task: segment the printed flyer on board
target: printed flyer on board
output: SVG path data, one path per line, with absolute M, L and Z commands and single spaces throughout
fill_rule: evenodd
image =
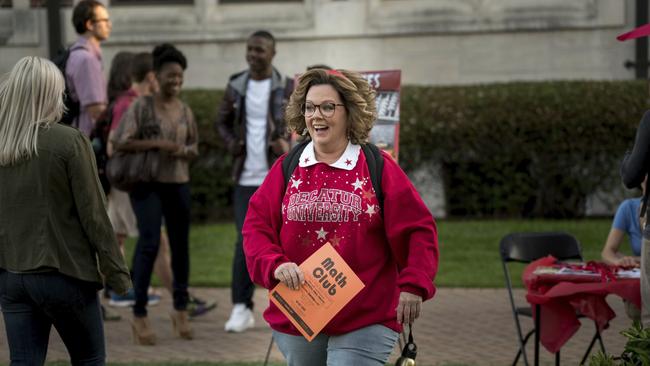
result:
M 365 286 L 334 248 L 328 242 L 313 254 L 299 266 L 303 272 L 306 282 L 297 290 L 293 290 L 281 283 L 270 291 L 270 299 L 288 318 L 310 343 L 335 315 Z
M 401 70 L 378 70 L 376 71 L 361 71 L 361 73 L 368 81 L 371 87 L 376 90 L 376 104 L 378 116 L 377 120 L 370 133 L 369 140 L 378 147 L 388 153 L 398 162 L 399 152 L 400 103 L 401 85 Z

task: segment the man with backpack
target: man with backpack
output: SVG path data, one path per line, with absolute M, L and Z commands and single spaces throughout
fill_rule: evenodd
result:
M 77 102 L 79 107 L 78 114 L 69 116 L 72 117 L 72 125 L 80 129 L 85 135 L 90 136 L 96 121 L 107 107 L 106 81 L 103 71 L 100 43 L 108 39 L 112 29 L 111 21 L 107 9 L 101 2 L 94 0 L 83 0 L 76 5 L 73 11 L 72 21 L 75 29 L 79 36 L 78 40 L 69 48 L 65 68 L 66 87 L 68 95 L 72 102 Z
M 89 138 L 92 134 L 96 121 L 106 109 L 107 103 L 107 83 L 103 71 L 100 43 L 109 38 L 112 26 L 107 9 L 101 2 L 94 0 L 81 0 L 73 10 L 72 23 L 79 37 L 75 43 L 59 56 L 54 61 L 64 74 L 66 87 L 66 106 L 68 110 L 63 117 L 61 122 L 77 128 Z M 102 305 L 102 315 L 104 320 L 119 320 L 121 316 L 110 312 Z
M 325 246 L 336 251 L 350 268 L 344 274 L 354 272 L 366 286 L 320 330 L 311 328 L 316 336 L 311 342 L 306 340 L 275 303 L 271 303 L 264 313 L 264 318 L 273 330 L 273 339 L 290 365 L 385 365 L 404 325 L 413 323 L 420 315 L 423 301 L 431 298 L 436 293 L 433 281 L 438 265 L 438 250 L 436 226 L 431 214 L 404 172 L 390 156 L 367 143 L 370 131 L 377 117 L 375 93 L 362 75 L 351 71 L 314 69 L 301 75 L 286 109 L 285 120 L 291 132 L 301 134 L 310 141 L 299 145 L 271 168 L 266 179 L 251 198 L 243 230 L 244 250 L 250 275 L 254 282 L 270 290 L 280 283 L 293 290 L 314 284 L 298 265 Z M 345 286 L 343 273 L 339 271 L 336 279 L 320 277 L 322 287 L 332 290 L 335 284 Z M 284 164 L 287 159 L 298 161 L 293 164 Z M 325 295 L 320 301 L 328 302 Z

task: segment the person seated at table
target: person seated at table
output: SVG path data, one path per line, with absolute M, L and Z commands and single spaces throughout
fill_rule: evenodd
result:
M 635 267 L 640 267 L 640 257 L 642 242 L 642 227 L 645 226 L 645 218 L 640 218 L 640 212 L 643 196 L 624 200 L 619 206 L 616 213 L 604 247 L 601 253 L 601 256 L 604 262 L 611 265 Z M 640 320 L 640 310 L 632 303 L 625 301 L 626 313 L 631 320 Z M 619 250 L 626 234 L 628 236 L 633 256 L 621 254 Z M 646 181 L 644 180 L 641 187 L 644 194 Z
M 617 209 L 613 222 L 604 247 L 601 253 L 603 261 L 611 265 L 634 267 L 640 267 L 640 257 L 642 242 L 642 231 L 641 229 L 644 225 L 645 218 L 640 218 L 640 213 L 642 197 L 637 197 L 624 200 Z M 619 251 L 620 247 L 626 234 L 628 236 L 633 256 L 625 255 Z M 646 181 L 644 180 L 641 186 L 642 192 L 645 193 L 645 185 Z
M 605 244 L 601 254 L 603 261 L 608 264 L 612 265 L 634 267 L 639 267 L 640 263 L 641 244 L 642 240 L 641 224 L 639 215 L 642 198 L 631 198 L 623 201 L 618 208 Z M 620 252 L 620 247 L 626 235 L 628 236 L 633 255 L 626 255 Z

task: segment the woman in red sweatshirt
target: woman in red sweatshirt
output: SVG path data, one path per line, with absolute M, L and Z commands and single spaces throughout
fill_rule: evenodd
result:
M 437 233 L 433 218 L 406 175 L 389 155 L 382 152 L 384 163 L 381 180 L 383 204 L 379 202 L 372 184 L 366 158 L 360 144 L 365 144 L 376 117 L 375 94 L 361 74 L 346 71 L 315 69 L 302 75 L 287 107 L 286 118 L 290 130 L 307 135 L 312 140 L 302 151 L 298 165 L 286 185 L 282 168 L 283 156 L 273 166 L 264 182 L 251 199 L 243 229 L 244 245 L 248 269 L 253 281 L 269 289 L 281 282 L 296 290 L 305 280 L 298 265 L 329 241 L 361 280 L 365 286 L 326 326 L 312 342 L 307 341 L 272 302 L 263 315 L 274 331 L 274 338 L 290 365 L 384 365 L 393 348 L 403 324 L 411 324 L 419 316 L 422 301 L 431 298 L 436 290 L 433 283 L 438 263 Z

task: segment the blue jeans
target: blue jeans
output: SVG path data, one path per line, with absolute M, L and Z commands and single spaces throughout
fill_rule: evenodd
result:
M 0 302 L 4 319 L 12 366 L 25 365 L 43 365 L 47 354 L 50 329 L 54 326 L 68 350 L 72 365 L 105 365 L 105 346 L 103 326 L 97 292 L 97 284 L 79 280 L 54 272 L 27 274 L 18 274 L 0 270 Z
M 160 228 L 164 217 L 169 240 L 171 255 L 171 264 L 173 276 L 173 291 L 174 309 L 179 310 L 186 310 L 189 297 L 188 293 L 189 271 L 189 239 L 190 217 L 190 195 L 189 184 L 159 183 L 144 183 L 138 185 L 130 194 L 131 203 L 137 219 L 139 234 L 133 259 L 132 271 L 136 301 L 133 310 L 134 315 L 141 317 L 147 315 L 146 307 L 148 299 L 148 291 L 154 264 L 160 244 Z
M 383 366 L 388 359 L 398 338 L 398 333 L 382 325 L 372 325 L 348 333 L 336 336 L 329 336 L 321 334 L 309 342 L 302 336 L 296 336 L 274 331 L 273 335 L 274 339 L 287 361 L 288 366 L 312 365 L 317 366 L 340 366 L 344 365 L 363 366 Z

